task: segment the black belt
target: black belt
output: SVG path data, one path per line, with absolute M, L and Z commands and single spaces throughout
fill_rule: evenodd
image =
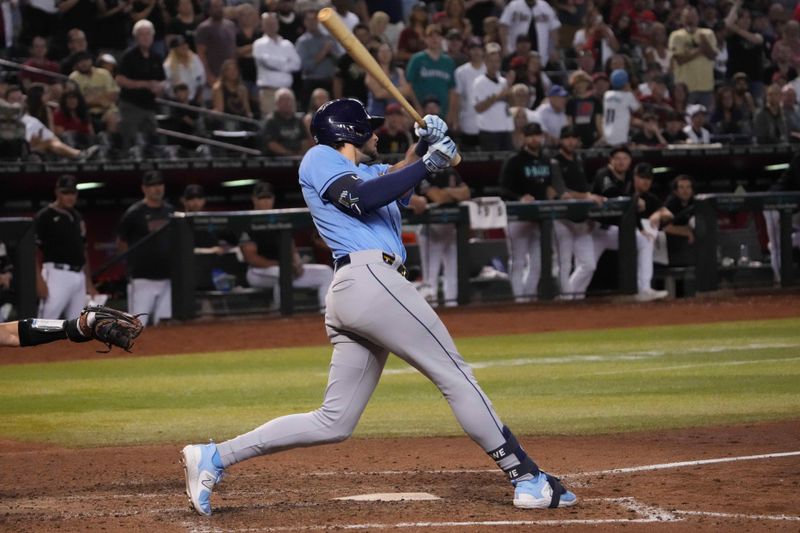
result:
M 335 271 L 339 270 L 342 267 L 351 263 L 351 259 L 349 254 L 338 258 L 334 261 L 334 265 Z M 394 256 L 390 254 L 384 252 L 382 255 L 382 259 L 387 265 L 394 266 L 396 260 Z M 402 264 L 396 267 L 397 272 L 401 275 L 406 278 L 408 273 L 407 268 Z
M 56 269 L 61 270 L 65 270 L 75 272 L 79 272 L 82 270 L 82 266 L 77 266 L 68 264 L 58 263 L 52 263 L 53 267 Z

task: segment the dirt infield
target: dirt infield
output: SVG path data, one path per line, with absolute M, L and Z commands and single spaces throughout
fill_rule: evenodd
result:
M 340 444 L 292 451 L 234 466 L 214 497 L 215 515 L 206 519 L 188 512 L 178 454 L 181 445 L 75 449 L 0 441 L 0 531 L 243 531 L 392 530 L 429 531 L 521 531 L 550 526 L 573 531 L 800 531 L 800 419 L 744 425 L 615 435 L 555 437 L 528 435 L 522 440 L 535 459 L 558 475 L 578 494 L 581 503 L 572 509 L 524 511 L 511 506 L 511 488 L 482 451 L 466 438 L 353 439 Z M 799 296 L 786 294 L 643 304 L 612 303 L 481 307 L 443 312 L 444 319 L 455 336 L 777 318 L 800 316 Z M 326 343 L 319 315 L 292 318 L 174 325 L 147 330 L 135 348 L 138 355 L 318 344 Z M 7 350 L 0 358 L 0 364 L 95 357 L 96 346 L 60 343 L 57 349 Z M 429 493 L 439 499 L 424 501 L 379 502 L 343 501 L 335 498 L 374 493 Z

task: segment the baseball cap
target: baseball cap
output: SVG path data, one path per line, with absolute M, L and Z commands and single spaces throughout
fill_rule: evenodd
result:
M 485 47 L 485 51 L 487 54 L 496 53 L 501 53 L 502 49 L 501 47 L 498 43 L 492 42 L 488 42 Z
M 552 85 L 547 92 L 548 97 L 556 96 L 560 96 L 565 97 L 570 93 L 560 85 Z
M 271 183 L 261 181 L 255 184 L 253 191 L 252 196 L 256 198 L 270 198 L 275 196 Z
M 205 197 L 204 190 L 202 186 L 198 184 L 190 184 L 185 187 L 182 198 L 187 199 L 203 198 Z
M 746 80 L 748 79 L 747 75 L 743 72 L 738 72 L 733 75 L 733 80 L 735 81 L 739 79 L 743 79 Z
M 543 131 L 539 123 L 532 122 L 524 126 L 523 130 L 523 134 L 526 136 L 543 135 Z
M 394 102 L 392 103 L 391 103 L 386 106 L 384 114 L 387 116 L 389 115 L 396 114 L 402 115 L 402 109 L 400 105 L 400 104 Z
M 687 107 L 687 111 L 686 113 L 689 118 L 701 113 L 704 114 L 708 111 L 705 106 L 701 104 L 694 104 Z
M 611 85 L 613 89 L 622 89 L 629 82 L 629 78 L 628 74 L 625 70 L 621 69 L 615 69 L 611 74 L 609 78 Z
M 560 139 L 570 138 L 572 137 L 576 138 L 580 137 L 579 133 L 575 127 L 570 125 L 567 125 L 562 128 L 560 132 Z
M 652 165 L 646 162 L 641 162 L 636 165 L 634 171 L 634 175 L 642 178 L 651 179 L 653 178 Z
M 449 39 L 462 39 L 462 35 L 460 31 L 456 28 L 452 28 L 447 31 L 446 38 Z
M 113 65 L 117 65 L 117 61 L 114 57 L 113 55 L 106 53 L 100 56 L 98 61 L 101 63 L 108 63 Z
M 56 184 L 56 190 L 59 192 L 77 192 L 76 179 L 74 176 L 65 174 L 58 177 Z
M 144 172 L 142 180 L 142 185 L 147 186 L 159 185 L 164 183 L 163 175 L 160 171 L 154 170 Z

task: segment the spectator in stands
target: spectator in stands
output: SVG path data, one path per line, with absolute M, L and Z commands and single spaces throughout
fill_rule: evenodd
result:
M 688 137 L 683 130 L 686 124 L 684 115 L 675 111 L 668 116 L 666 123 L 666 126 L 662 134 L 668 145 L 686 143 Z
M 536 112 L 527 107 L 530 97 L 530 90 L 528 86 L 522 83 L 517 83 L 511 86 L 509 97 L 509 103 L 510 107 L 509 111 L 513 121 L 514 129 L 512 133 L 512 142 L 515 149 L 522 149 L 525 143 L 524 127 L 536 120 Z
M 533 98 L 533 106 L 538 107 L 546 97 L 548 92 L 552 85 L 551 80 L 542 69 L 542 64 L 539 52 L 532 51 L 528 57 L 527 68 L 525 79 L 519 79 L 520 82 L 524 82 L 530 87 Z
M 716 91 L 716 100 L 714 110 L 710 118 L 710 127 L 713 134 L 720 136 L 731 136 L 730 140 L 734 140 L 738 137 L 743 137 L 750 134 L 750 126 L 744 119 L 740 110 L 736 108 L 733 88 L 727 85 L 723 85 Z
M 33 83 L 29 88 L 27 92 L 26 103 L 28 114 L 38 120 L 49 129 L 52 130 L 54 126 L 53 119 L 53 113 L 49 105 L 50 97 L 47 86 L 41 83 Z
M 154 39 L 151 48 L 153 52 L 159 55 L 163 58 L 167 52 L 165 40 L 166 21 L 169 17 L 163 0 L 132 0 L 129 14 L 132 24 L 142 20 L 148 20 L 153 24 L 154 30 Z
M 401 106 L 397 103 L 391 103 L 386 106 L 385 115 L 386 119 L 384 123 L 376 132 L 378 139 L 378 147 L 379 153 L 392 154 L 404 154 L 410 147 L 413 143 L 413 138 L 410 132 L 408 121 L 403 113 Z
M 750 81 L 749 89 L 755 99 L 760 100 L 763 93 L 763 84 L 762 80 L 764 56 L 764 39 L 762 35 L 754 31 L 752 27 L 752 19 L 749 10 L 741 8 L 739 3 L 735 3 L 731 8 L 725 20 L 725 25 L 729 32 L 727 43 L 729 57 L 727 67 L 727 72 L 742 72 L 746 74 Z
M 409 17 L 409 24 L 400 34 L 397 50 L 397 61 L 405 65 L 413 55 L 425 49 L 425 31 L 429 23 L 429 15 L 425 2 L 417 2 L 412 8 Z
M 459 30 L 451 29 L 447 33 L 447 53 L 453 60 L 457 68 L 468 61 L 467 55 L 463 52 L 464 46 L 464 40 Z
M 255 61 L 253 55 L 253 43 L 262 36 L 261 23 L 258 11 L 252 4 L 244 3 L 236 6 L 236 18 L 238 22 L 238 31 L 236 35 L 237 56 L 239 67 L 243 81 L 247 87 L 250 95 L 255 97 L 256 91 L 256 84 L 257 74 Z
M 461 149 L 475 149 L 479 146 L 477 114 L 473 105 L 468 104 L 473 101 L 473 84 L 480 75 L 486 72 L 486 67 L 484 63 L 484 49 L 479 39 L 473 38 L 468 45 L 469 61 L 456 69 L 454 73 L 459 100 L 462 104 L 459 110 L 459 122 L 461 131 L 460 144 Z M 527 107 L 527 100 L 524 105 Z
M 788 52 L 791 64 L 800 73 L 800 23 L 796 20 L 790 20 L 784 24 L 781 32 L 782 38 L 776 42 L 773 47 L 773 58 L 777 49 L 779 54 Z
M 524 144 L 518 153 L 505 161 L 501 170 L 499 183 L 504 200 L 528 203 L 537 200 L 551 200 L 558 196 L 553 183 L 555 172 L 553 160 L 543 154 L 544 142 L 544 133 L 539 124 L 531 123 L 523 127 Z M 516 302 L 526 302 L 537 295 L 541 271 L 541 237 L 539 224 L 531 221 L 508 221 L 507 236 L 510 259 L 510 279 L 512 291 Z
M 570 75 L 569 82 L 572 93 L 567 102 L 566 109 L 568 124 L 574 126 L 580 135 L 582 148 L 591 148 L 600 136 L 603 125 L 602 101 L 595 97 L 591 90 L 592 80 L 589 74 L 581 70 L 577 70 Z
M 470 39 L 473 35 L 473 30 L 471 21 L 466 17 L 466 8 L 464 0 L 445 0 L 443 8 L 443 17 L 440 22 L 444 32 L 450 33 L 451 30 L 457 30 L 462 39 Z M 454 56 L 453 51 L 448 48 L 448 55 Z
M 751 121 L 756 111 L 756 104 L 754 99 L 749 90 L 749 81 L 746 74 L 740 72 L 733 74 L 735 107 L 739 110 L 745 120 Z
M 641 105 L 632 92 L 628 74 L 625 70 L 617 69 L 612 72 L 610 78 L 612 88 L 603 95 L 603 130 L 602 141 L 611 146 L 627 144 L 629 140 L 631 126 L 637 125 L 633 115 L 641 109 Z
M 500 43 L 506 53 L 510 53 L 518 35 L 527 33 L 531 38 L 532 50 L 539 52 L 541 57 L 551 59 L 557 59 L 558 30 L 561 24 L 554 10 L 547 2 L 534 0 L 512 0 L 503 10 L 500 20 Z
M 143 199 L 133 204 L 123 215 L 117 231 L 119 252 L 124 253 L 148 236 L 147 241 L 132 249 L 127 257 L 128 277 L 128 312 L 132 314 L 144 314 L 142 321 L 156 326 L 161 320 L 172 318 L 171 287 L 171 242 L 168 231 L 159 231 L 169 223 L 169 217 L 174 211 L 174 207 L 164 200 L 165 189 L 163 176 L 160 171 L 145 171 L 142 180 Z M 136 24 L 151 23 L 145 19 Z M 160 234 L 150 236 L 156 232 Z
M 520 34 L 516 39 L 515 47 L 513 51 L 503 57 L 501 69 L 504 73 L 511 69 L 511 62 L 516 58 L 523 58 L 526 62 L 531 50 L 531 38 L 526 34 Z
M 236 59 L 228 59 L 223 63 L 219 76 L 212 89 L 212 110 L 250 118 L 254 115 L 250 107 L 249 92 L 242 79 Z M 224 129 L 235 130 L 241 130 L 240 124 L 233 121 L 229 124 L 225 121 Z
M 672 57 L 668 47 L 667 35 L 665 26 L 660 22 L 655 22 L 650 26 L 649 39 L 649 43 L 644 49 L 644 56 L 647 64 L 658 64 L 662 76 L 670 74 Z
M 373 50 L 373 54 L 382 70 L 392 82 L 395 87 L 404 95 L 413 106 L 419 107 L 414 91 L 406 79 L 402 69 L 396 66 L 393 59 L 393 53 L 389 44 L 383 43 Z M 377 116 L 383 116 L 387 105 L 396 101 L 384 87 L 368 72 L 365 76 L 365 84 L 368 90 L 367 110 L 370 115 Z
M 713 28 L 717 42 L 718 52 L 714 64 L 714 75 L 716 82 L 729 78 L 727 65 L 729 59 L 729 55 L 727 43 L 728 32 L 724 22 L 720 21 Z
M 346 96 L 355 98 L 362 102 L 366 102 L 368 98 L 368 93 L 365 82 L 366 73 L 362 67 L 355 62 L 350 54 L 345 53 L 340 56 L 337 62 L 337 68 L 333 82 L 333 96 L 338 99 Z M 353 29 L 353 33 L 362 45 L 367 46 L 369 42 L 370 34 L 367 26 L 359 23 Z
M 634 146 L 646 148 L 651 147 L 664 146 L 668 144 L 661 131 L 657 115 L 650 112 L 643 114 L 641 126 L 635 134 L 631 137 L 631 142 Z
M 209 0 L 209 17 L 198 26 L 195 35 L 195 41 L 197 49 L 197 53 L 201 60 L 205 69 L 207 84 L 212 87 L 216 83 L 224 60 L 236 58 L 236 39 L 237 29 L 234 23 L 224 17 L 225 0 Z
M 431 97 L 437 98 L 441 105 L 442 113 L 447 113 L 444 117 L 450 129 L 455 131 L 459 129 L 458 120 L 458 111 L 459 107 L 458 94 L 455 88 L 455 63 L 442 49 L 442 39 L 441 30 L 438 25 L 432 24 L 425 29 L 426 49 L 413 55 L 407 66 L 406 77 L 412 86 L 418 101 L 423 101 Z
M 710 144 L 710 131 L 704 127 L 708 113 L 704 105 L 698 104 L 691 104 L 687 111 L 687 118 L 689 123 L 685 126 L 683 130 L 687 137 L 686 144 Z
M 294 0 L 278 0 L 277 9 L 276 13 L 278 18 L 279 26 L 278 32 L 280 36 L 294 44 L 297 40 L 304 30 L 302 17 L 298 16 L 294 9 Z
M 605 22 L 603 16 L 599 10 L 594 6 L 587 10 L 583 20 L 583 26 L 577 30 L 573 37 L 571 44 L 576 51 L 589 53 L 598 63 L 603 64 L 619 49 L 620 45 L 615 34 L 613 29 Z
M 296 99 L 291 89 L 283 88 L 277 91 L 275 95 L 275 110 L 264 124 L 264 135 L 268 154 L 278 156 L 295 156 L 302 155 L 311 145 L 311 139 L 301 119 L 296 117 Z
M 714 61 L 718 52 L 715 35 L 711 29 L 697 27 L 699 20 L 697 10 L 691 6 L 683 7 L 681 14 L 682 28 L 671 32 L 669 40 L 669 48 L 673 58 L 673 73 L 676 82 L 681 82 L 686 84 L 689 90 L 689 104 L 703 104 L 707 109 L 713 107 L 714 67 Z
M 77 148 L 85 148 L 89 146 L 94 136 L 94 131 L 85 100 L 79 90 L 75 88 L 65 90 L 61 96 L 58 109 L 53 114 L 54 127 L 53 132 L 68 144 Z
M 695 264 L 693 244 L 695 240 L 694 227 L 694 182 L 690 175 L 682 174 L 673 179 L 671 186 L 671 193 L 661 208 L 649 217 L 654 226 L 662 227 L 667 237 L 669 264 L 675 266 Z
M 368 26 L 370 33 L 371 41 L 375 43 L 387 44 L 387 45 L 391 46 L 388 38 L 385 33 L 390 20 L 388 14 L 382 11 L 374 11 L 369 19 Z
M 279 20 L 277 15 L 270 13 L 264 13 L 261 17 L 263 35 L 253 43 L 253 54 L 256 64 L 260 109 L 262 117 L 267 117 L 274 109 L 276 91 L 282 88 L 291 88 L 293 81 L 292 73 L 301 69 L 301 60 L 292 42 L 279 35 Z
M 268 231 L 251 231 L 243 233 L 240 240 L 240 246 L 244 259 L 248 266 L 246 277 L 248 282 L 252 287 L 265 288 L 273 288 L 273 301 L 275 310 L 279 307 L 280 297 L 279 279 L 280 273 L 280 253 L 278 232 Z M 325 308 L 325 297 L 333 278 L 333 270 L 329 265 L 315 264 L 304 264 L 294 244 L 292 244 L 293 287 L 317 289 L 319 309 L 324 312 Z M 251 199 L 254 210 L 274 210 L 275 195 L 271 185 L 265 182 L 259 182 L 254 187 Z M 283 88 L 280 92 L 288 90 Z
M 501 47 L 496 43 L 488 43 L 486 47 L 485 66 L 487 72 L 478 76 L 473 83 L 472 92 L 472 101 L 469 105 L 473 106 L 477 115 L 476 119 L 479 131 L 480 149 L 488 151 L 508 151 L 513 149 L 512 134 L 514 127 L 508 101 L 510 84 L 514 82 L 512 74 L 510 81 L 500 74 L 501 58 Z
M 168 43 L 172 37 L 179 36 L 183 37 L 191 49 L 196 53 L 195 35 L 199 22 L 198 18 L 196 14 L 193 0 L 177 0 L 176 13 L 171 19 L 167 25 L 166 32 L 166 39 Z
M 111 54 L 105 53 L 98 58 L 96 66 L 103 69 L 107 71 L 112 75 L 112 80 L 116 75 L 117 65 L 117 61 L 115 57 Z
M 310 126 L 313 116 L 320 107 L 331 99 L 330 95 L 326 89 L 318 88 L 312 92 L 309 104 L 306 113 L 303 117 L 303 122 L 309 136 L 311 136 L 310 130 Z
M 758 143 L 763 144 L 768 144 L 787 143 L 789 140 L 786 118 L 783 112 L 781 90 L 780 86 L 774 84 L 767 87 L 765 102 L 764 106 L 757 111 L 753 119 L 753 132 Z
M 355 10 L 359 13 L 359 17 L 365 21 L 369 18 L 369 14 L 373 14 L 378 11 L 382 11 L 388 14 L 389 18 L 389 22 L 385 30 L 385 35 L 393 49 L 397 47 L 399 36 L 404 27 L 404 13 L 408 11 L 407 4 L 413 4 L 414 0 L 405 0 L 401 3 L 394 0 L 367 0 L 364 3 L 360 1 L 356 2 Z M 336 0 L 342 3 L 349 3 L 350 0 Z
M 305 105 L 308 101 L 313 90 L 319 86 L 331 92 L 338 58 L 340 54 L 335 40 L 329 35 L 324 34 L 320 31 L 316 11 L 310 10 L 305 12 L 303 21 L 306 31 L 297 41 L 296 49 L 301 61 L 302 81 L 301 104 Z
M 643 109 L 647 112 L 655 114 L 658 118 L 659 123 L 664 124 L 668 115 L 673 112 L 674 108 L 670 97 L 666 79 L 662 75 L 657 75 L 649 82 L 650 94 L 646 96 L 640 96 L 639 100 L 642 104 Z
M 69 51 L 69 55 L 60 62 L 60 73 L 67 76 L 74 70 L 74 65 L 79 53 L 88 52 L 88 44 L 85 33 L 82 30 L 74 28 L 67 32 L 67 47 Z
M 95 132 L 103 130 L 103 118 L 105 114 L 115 110 L 120 89 L 112 76 L 106 69 L 93 67 L 91 55 L 85 51 L 75 63 L 76 70 L 69 75 L 70 80 L 76 84 L 85 99 Z
M 182 133 L 193 135 L 197 133 L 198 121 L 198 112 L 174 106 L 170 106 L 169 111 L 169 115 L 164 124 L 164 128 Z M 173 100 L 182 104 L 190 104 L 189 96 L 190 92 L 188 87 L 183 83 L 179 83 L 173 87 Z M 196 148 L 198 143 L 183 139 L 177 139 L 172 141 L 185 148 Z
M 46 37 L 35 36 L 32 41 L 30 48 L 30 58 L 25 61 L 23 65 L 36 68 L 60 75 L 59 64 L 47 58 L 48 46 Z M 58 78 L 44 74 L 34 73 L 21 70 L 18 76 L 20 82 L 26 91 L 32 83 L 43 83 L 47 85 L 58 84 Z
M 800 83 L 797 79 L 798 73 L 791 61 L 791 52 L 787 47 L 783 47 L 773 48 L 772 53 L 772 64 L 764 70 L 764 75 L 763 79 L 770 80 L 776 75 L 784 76 L 788 80 L 795 80 L 794 83 Z
M 494 42 L 502 45 L 500 31 L 500 19 L 496 16 L 490 16 L 483 20 L 483 28 L 484 32 L 483 39 L 484 44 Z
M 670 97 L 673 110 L 678 113 L 684 115 L 689 105 L 689 90 L 687 84 L 680 82 L 678 82 L 673 85 Z
M 120 127 L 124 147 L 129 148 L 137 142 L 137 136 L 142 135 L 145 144 L 149 144 L 156 129 L 155 113 L 156 109 L 155 99 L 163 93 L 165 85 L 165 77 L 161 57 L 150 50 L 155 33 L 151 22 L 144 19 L 135 24 L 132 31 L 136 43 L 123 54 L 116 80 L 120 87 L 119 111 L 121 120 Z
M 96 0 L 97 18 L 92 32 L 92 45 L 96 49 L 120 53 L 127 48 L 130 29 L 130 18 L 131 4 L 126 0 Z
M 190 48 L 184 37 L 180 35 L 170 37 L 169 44 L 169 52 L 164 62 L 163 67 L 166 77 L 169 93 L 174 96 L 174 87 L 180 84 L 185 85 L 189 91 L 190 101 L 197 105 L 202 105 L 204 98 L 204 90 L 206 86 L 206 73 L 201 60 Z
M 789 141 L 795 143 L 800 142 L 800 107 L 797 102 L 797 96 L 794 87 L 788 84 L 783 86 L 781 90 L 782 98 L 782 105 L 783 111 L 786 121 L 787 129 L 789 137 Z
M 560 135 L 564 128 L 568 123 L 566 108 L 567 98 L 569 94 L 561 85 L 552 85 L 547 93 L 547 99 L 538 106 L 533 117 L 533 121 L 540 124 L 545 134 L 546 144 L 552 146 L 556 146 L 560 144 Z M 572 131 L 578 132 L 574 128 Z

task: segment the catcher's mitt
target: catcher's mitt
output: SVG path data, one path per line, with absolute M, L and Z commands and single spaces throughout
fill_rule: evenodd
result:
M 138 317 L 118 310 L 103 306 L 92 305 L 84 308 L 79 319 L 79 328 L 86 334 L 107 345 L 108 350 L 99 353 L 108 353 L 113 346 L 117 346 L 129 352 L 134 340 L 142 331 L 144 326 Z

